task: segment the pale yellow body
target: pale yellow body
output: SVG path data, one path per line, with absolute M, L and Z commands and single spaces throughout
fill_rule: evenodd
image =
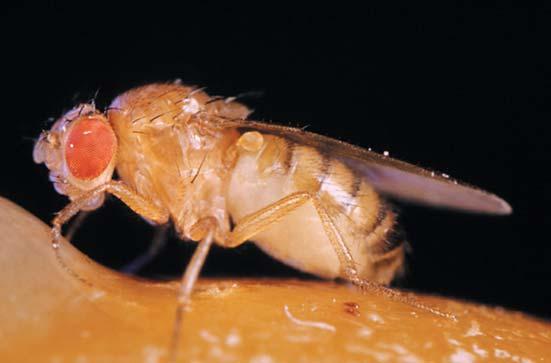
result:
M 209 103 L 209 97 L 203 92 L 191 93 L 191 88 L 178 85 L 156 85 L 133 90 L 122 95 L 114 101 L 108 115 L 120 142 L 116 167 L 121 180 L 140 195 L 154 203 L 158 208 L 166 210 L 181 238 L 199 240 L 205 228 L 215 228 L 215 241 L 220 245 L 230 247 L 242 243 L 231 236 L 230 217 L 237 226 L 246 217 L 294 193 L 308 192 L 329 215 L 348 251 L 339 251 L 338 242 L 331 241 L 313 201 L 307 201 L 285 215 L 272 219 L 267 227 L 250 227 L 247 232 L 251 239 L 268 254 L 296 268 L 326 278 L 351 278 L 338 254 L 349 254 L 360 278 L 388 284 L 403 263 L 403 249 L 399 241 L 385 241 L 394 228 L 394 215 L 379 198 L 378 194 L 360 177 L 339 161 L 321 153 L 314 148 L 295 144 L 279 137 L 252 132 L 241 138 L 242 133 L 234 128 L 223 128 L 223 117 L 245 118 L 249 110 L 239 104 L 222 100 Z M 189 106 L 189 114 L 181 111 L 183 101 Z M 204 226 L 205 221 L 211 221 L 211 226 Z

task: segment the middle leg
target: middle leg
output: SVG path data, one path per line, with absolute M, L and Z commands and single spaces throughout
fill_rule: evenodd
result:
M 175 362 L 177 358 L 183 317 L 185 310 L 191 301 L 191 294 L 207 255 L 213 242 L 213 238 L 217 225 L 216 219 L 212 218 L 204 218 L 196 223 L 191 230 L 192 238 L 201 240 L 187 266 L 181 281 L 178 297 L 178 302 L 169 351 L 169 362 Z M 242 219 L 230 233 L 223 242 L 223 245 L 227 247 L 236 247 L 267 228 L 271 225 L 302 205 L 311 199 L 311 195 L 306 192 L 297 192 L 281 199 Z

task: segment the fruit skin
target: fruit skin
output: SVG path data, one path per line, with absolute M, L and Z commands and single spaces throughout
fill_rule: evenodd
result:
M 329 282 L 259 279 L 214 280 L 202 279 L 198 284 L 191 307 L 184 323 L 179 360 L 219 361 L 222 357 L 230 361 L 334 361 L 410 360 L 427 361 L 452 361 L 460 358 L 478 361 L 505 358 L 513 361 L 540 362 L 551 355 L 551 325 L 520 313 L 432 296 L 415 295 L 420 302 L 454 314 L 457 322 L 422 311 L 370 291 L 362 292 L 348 285 Z M 2 326 L 0 344 L 0 358 L 4 361 L 30 362 L 75 361 L 85 358 L 90 362 L 105 361 L 116 362 L 159 361 L 165 358 L 175 310 L 177 283 L 160 283 L 127 277 L 93 262 L 65 241 L 59 253 L 77 276 L 72 275 L 58 263 L 51 248 L 49 228 L 35 217 L 7 200 L 0 198 L 0 319 Z

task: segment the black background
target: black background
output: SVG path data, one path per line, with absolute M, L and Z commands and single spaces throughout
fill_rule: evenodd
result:
M 208 86 L 209 93 L 229 96 L 252 90 L 263 94 L 245 101 L 256 110 L 252 118 L 300 126 L 382 152 L 387 149 L 392 156 L 441 171 L 494 192 L 509 201 L 515 210 L 511 217 L 477 216 L 403 205 L 400 218 L 413 248 L 403 287 L 505 306 L 551 319 L 551 245 L 549 235 L 549 142 L 551 61 L 547 57 L 550 8 L 526 8 L 511 2 L 483 2 L 476 8 L 461 2 L 450 8 L 348 8 L 335 4 L 328 8 L 239 7 L 231 2 L 194 7 L 184 2 L 174 5 L 152 3 L 115 8 L 90 1 L 83 7 L 54 4 L 5 9 L 0 18 L 1 46 L 1 193 L 46 221 L 66 204 L 66 198 L 56 194 L 48 180 L 46 167 L 32 163 L 33 140 L 48 124 L 48 118 L 58 116 L 77 102 L 91 99 L 98 90 L 97 103 L 104 108 L 114 96 L 136 85 L 180 78 L 186 83 Z M 76 245 L 97 260 L 116 269 L 148 247 L 153 229 L 117 201 L 109 200 L 105 207 L 94 213 L 76 236 Z M 205 276 L 303 276 L 261 254 L 251 243 L 232 251 L 215 250 L 207 261 Z M 172 238 L 165 251 L 143 274 L 161 278 L 180 273 L 194 247 Z

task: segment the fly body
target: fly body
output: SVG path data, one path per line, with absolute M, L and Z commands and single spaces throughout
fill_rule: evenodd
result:
M 495 195 L 451 179 L 445 174 L 436 173 L 333 139 L 299 129 L 248 120 L 249 109 L 235 100 L 209 96 L 202 90 L 176 83 L 149 85 L 131 90 L 117 97 L 105 113 L 88 104 L 78 106 L 60 118 L 48 132 L 44 132 L 35 145 L 34 159 L 47 165 L 57 191 L 68 196 L 72 201 L 53 220 L 54 247 L 61 236 L 61 226 L 79 211 L 100 208 L 106 193 L 113 194 L 145 219 L 154 224 L 165 224 L 171 221 L 180 237 L 186 240 L 201 241 L 184 275 L 180 295 L 181 306 L 188 302 L 196 278 L 212 243 L 232 248 L 250 240 L 273 257 L 298 269 L 326 278 L 342 278 L 363 286 L 389 283 L 401 270 L 404 259 L 404 243 L 395 232 L 396 215 L 385 198 L 390 197 L 433 206 L 490 214 L 508 214 L 512 210 L 507 203 Z M 112 179 L 115 169 L 119 179 Z
M 244 120 L 249 112 L 244 106 L 223 100 L 212 100 L 203 92 L 179 85 L 150 85 L 125 93 L 116 99 L 108 110 L 108 119 L 119 138 L 117 161 L 117 172 L 123 182 L 138 194 L 148 199 L 160 209 L 166 209 L 177 231 L 183 239 L 200 240 L 206 232 L 200 221 L 207 221 L 214 232 L 214 241 L 223 246 L 233 247 L 244 239 L 233 240 L 230 231 L 230 218 L 237 226 L 246 217 L 291 195 L 303 192 L 318 198 L 316 204 L 301 197 L 285 214 L 267 217 L 271 225 L 261 225 L 257 222 L 249 231 L 250 237 L 265 251 L 278 259 L 304 271 L 328 278 L 347 277 L 345 269 L 341 269 L 338 253 L 338 243 L 342 243 L 354 261 L 360 278 L 388 284 L 403 260 L 403 250 L 400 243 L 389 238 L 393 231 L 394 215 L 375 191 L 362 177 L 337 159 L 313 147 L 301 145 L 281 137 L 253 131 L 241 132 L 235 127 L 224 127 L 225 118 Z M 330 241 L 319 212 L 327 216 L 327 230 L 336 227 L 334 232 L 328 231 L 338 239 Z

